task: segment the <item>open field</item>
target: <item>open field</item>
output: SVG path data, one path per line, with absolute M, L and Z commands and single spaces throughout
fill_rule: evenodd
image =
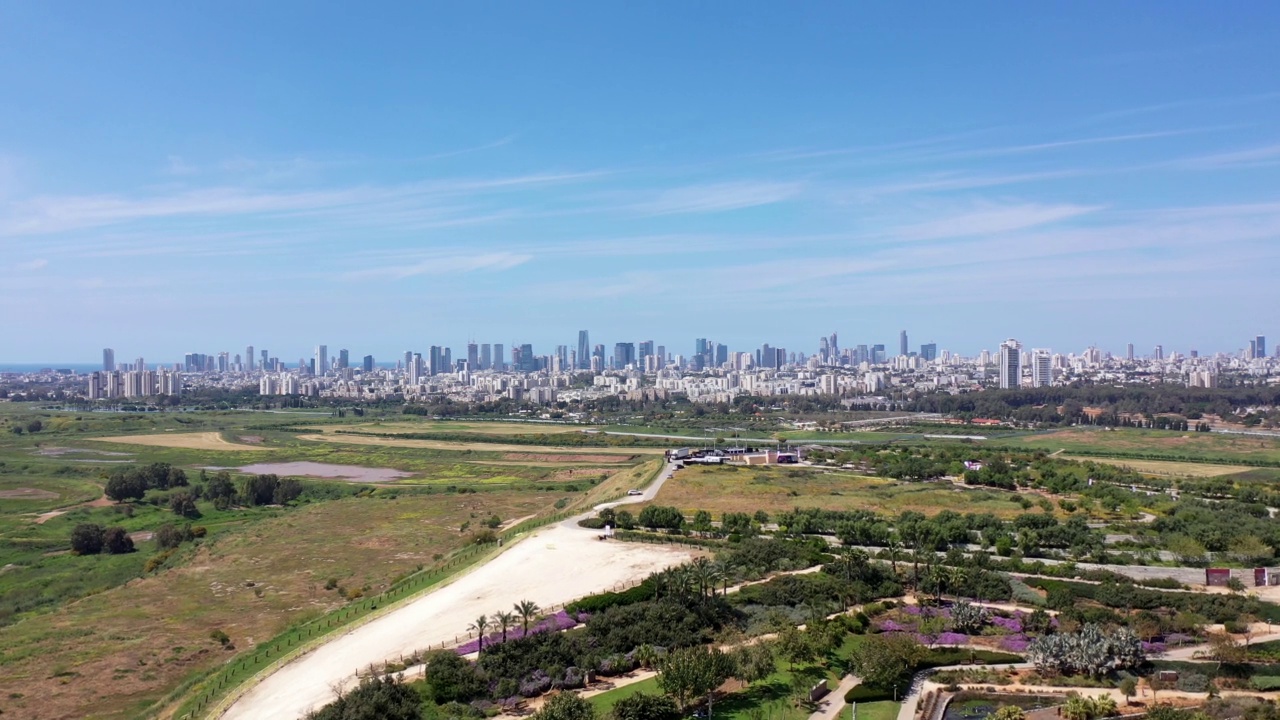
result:
M 522 599 L 528 599 L 547 609 L 619 583 L 638 580 L 654 571 L 692 559 L 691 551 L 669 547 L 598 541 L 592 532 L 555 525 L 539 531 L 464 576 L 331 641 L 277 671 L 248 692 L 221 717 L 233 720 L 295 718 L 332 700 L 336 683 L 349 683 L 357 669 L 461 636 L 477 613 L 503 609 Z
M 376 592 L 396 578 L 467 542 L 468 533 L 458 531 L 464 521 L 474 526 L 493 514 L 504 520 L 527 516 L 550 505 L 559 496 L 549 493 L 488 493 L 472 494 L 401 494 L 395 498 L 377 496 L 330 501 L 287 511 L 264 509 L 248 517 L 226 518 L 237 525 L 201 545 L 186 545 L 169 564 L 176 566 L 142 578 L 139 569 L 151 552 L 150 542 L 131 555 L 58 558 L 88 567 L 104 563 L 136 564 L 128 583 L 0 629 L 0 699 L 5 716 L 46 719 L 87 717 L 132 718 L 189 673 L 221 663 L 282 631 L 287 625 L 345 604 L 339 592 Z M 41 527 L 65 534 L 73 524 L 112 511 L 108 508 L 73 512 Z M 208 636 L 216 628 L 228 633 L 237 650 L 225 650 Z M 25 569 L 5 572 L 5 583 L 20 581 Z M 210 510 L 200 522 L 216 523 L 220 516 Z M 335 589 L 323 588 L 330 577 L 335 580 Z
M 771 513 L 793 509 L 814 507 L 836 510 L 865 510 L 894 514 L 911 509 L 931 516 L 944 509 L 960 512 L 989 513 L 1006 518 L 1025 513 L 1015 493 L 981 488 L 964 488 L 941 482 L 904 482 L 837 472 L 825 472 L 803 468 L 710 466 L 685 468 L 665 484 L 655 500 L 655 504 L 675 506 L 690 515 L 699 508 L 718 515 L 724 512 L 754 512 L 761 509 Z
M 602 454 L 616 456 L 658 455 L 664 454 L 664 449 L 649 447 L 628 447 L 624 448 L 602 447 L 592 447 L 586 448 L 513 445 L 484 442 L 465 442 L 382 437 L 367 435 L 338 434 L 323 433 L 298 435 L 300 439 L 315 442 L 458 451 L 529 453 L 532 447 L 536 447 L 539 453 L 551 453 L 559 455 L 583 455 L 584 451 L 592 455 Z
M 1280 463 L 1280 439 L 1254 436 L 1119 428 L 1114 430 L 1095 428 L 1075 427 L 1000 441 L 1002 445 L 1056 451 L 1061 450 L 1067 454 L 1091 456 L 1131 457 L 1135 459 L 1200 462 L 1209 464 L 1239 462 Z
M 258 451 L 268 449 L 257 443 L 238 443 L 227 440 L 218 432 L 203 432 L 199 433 L 149 434 L 88 438 L 94 441 L 114 443 L 200 450 Z
M 597 427 L 588 425 L 572 425 L 556 423 L 459 421 L 409 420 L 327 424 L 301 427 L 308 430 L 319 432 L 345 431 L 379 433 L 465 433 L 487 435 L 519 435 L 577 433 Z
M 1126 459 L 1069 455 L 1063 454 L 1055 457 L 1065 460 L 1089 461 L 1117 466 L 1145 474 L 1170 477 L 1212 477 L 1245 473 L 1249 471 L 1248 466 L 1232 465 L 1221 465 L 1187 462 Z
M 260 463 L 234 468 L 240 472 L 252 474 L 274 474 L 287 477 L 294 476 L 324 478 L 332 478 L 358 482 L 393 482 L 404 478 L 411 477 L 411 473 L 382 468 L 372 468 L 361 466 L 340 465 L 302 461 L 279 463 Z

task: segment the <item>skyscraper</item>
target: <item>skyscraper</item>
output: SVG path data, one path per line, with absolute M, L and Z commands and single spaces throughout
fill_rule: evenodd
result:
M 718 366 L 722 366 L 728 362 L 728 347 L 724 344 L 717 343 L 715 347 L 715 364 Z
M 1046 349 L 1035 349 L 1032 353 L 1032 381 L 1033 387 L 1045 387 L 1052 384 L 1052 360 L 1050 351 Z
M 492 368 L 492 347 L 490 343 L 485 343 L 480 346 L 480 362 L 479 369 L 488 370 Z
M 1126 360 L 1130 361 L 1134 360 L 1135 354 L 1134 347 L 1133 343 L 1128 343 L 1126 347 Z
M 105 348 L 103 351 L 103 371 L 114 371 L 115 367 L 114 350 L 110 348 Z
M 504 349 L 504 344 L 493 344 L 493 369 L 500 372 L 505 370 Z
M 362 367 L 363 372 L 372 372 L 374 365 L 374 357 L 370 355 L 363 356 Z
M 648 341 L 643 341 L 639 343 L 638 353 L 638 357 L 642 359 L 646 357 L 654 354 L 654 349 L 655 345 L 654 341 L 650 340 Z
M 1014 339 L 1009 339 L 1000 345 L 999 374 L 999 387 L 1003 389 L 1015 389 L 1020 387 L 1021 377 L 1021 344 Z
M 1258 335 L 1255 340 L 1256 346 L 1256 357 L 1261 358 L 1267 357 L 1266 344 L 1266 338 L 1262 335 Z
M 1156 360 L 1164 360 L 1164 354 L 1162 345 L 1156 345 L 1153 352 L 1153 358 Z
M 589 343 L 589 335 L 588 331 L 584 329 L 579 331 L 578 335 L 577 352 L 577 361 L 579 369 L 590 369 L 590 355 L 591 347 Z
M 255 353 L 253 345 L 246 346 L 245 361 L 245 372 L 254 372 L 255 368 Z
M 345 369 L 349 367 L 350 358 L 348 349 L 341 349 L 338 358 L 338 368 Z
M 930 343 L 920 345 L 920 355 L 923 360 L 928 361 L 934 361 L 937 357 L 937 347 L 936 343 Z
M 635 362 L 635 343 L 616 343 L 614 355 L 614 369 L 622 369 Z
M 908 348 L 909 348 L 907 331 L 903 330 L 900 333 L 900 355 L 905 356 L 909 354 Z
M 315 350 L 315 355 L 316 365 L 313 373 L 319 376 L 323 376 L 328 371 L 328 366 L 327 345 L 318 345 Z
M 479 346 L 474 342 L 469 342 L 467 346 L 467 357 L 468 369 L 474 372 L 474 371 L 479 369 Z

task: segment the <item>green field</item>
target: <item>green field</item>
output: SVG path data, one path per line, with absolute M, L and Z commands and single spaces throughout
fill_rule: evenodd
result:
M 689 515 L 700 509 L 710 511 L 717 516 L 725 512 L 786 511 L 797 507 L 839 510 L 865 510 L 894 514 L 910 509 L 932 515 L 944 509 L 960 512 L 991 513 L 1000 517 L 1012 517 L 1025 512 L 1016 493 L 989 489 L 959 487 L 946 482 L 906 482 L 842 472 L 793 467 L 729 467 L 701 466 L 683 469 L 664 485 L 655 500 L 655 504 L 676 506 Z
M 1280 438 L 1226 434 L 1120 428 L 1114 429 L 1075 427 L 999 441 L 1011 447 L 1041 449 L 1073 455 L 1221 464 L 1251 464 L 1271 466 L 1280 465 Z

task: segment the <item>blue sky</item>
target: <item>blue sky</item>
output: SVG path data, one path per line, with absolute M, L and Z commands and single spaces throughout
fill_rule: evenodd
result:
M 703 336 L 746 350 L 765 342 L 812 352 L 820 335 L 839 330 L 842 345 L 897 342 L 897 331 L 969 354 L 1009 337 L 1066 352 L 1089 346 L 1235 351 L 1256 333 L 1275 334 L 1280 281 L 1280 7 L 1273 3 L 939 3 L 931 7 L 882 3 L 365 3 L 34 3 L 2 1 L 0 22 L 0 360 L 93 361 L 101 347 L 160 360 L 255 345 L 290 360 L 322 343 L 385 359 L 433 344 L 532 342 L 543 353 L 590 328 L 593 342 L 654 340 L 684 354 Z

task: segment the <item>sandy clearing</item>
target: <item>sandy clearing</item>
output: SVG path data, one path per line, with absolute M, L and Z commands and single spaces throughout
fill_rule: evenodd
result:
M 223 438 L 219 432 L 203 432 L 198 433 L 154 434 L 85 438 L 92 441 L 199 450 L 253 451 L 268 450 L 264 447 L 230 442 Z
M 373 445 L 461 451 L 466 450 L 488 452 L 507 452 L 528 453 L 531 446 L 481 442 L 463 442 L 381 437 L 374 436 L 343 434 L 307 434 L 298 436 L 301 440 L 363 445 Z M 628 448 L 592 448 L 585 448 L 593 455 L 658 455 L 666 452 L 661 448 L 632 447 Z M 584 448 L 536 446 L 538 450 L 551 453 L 580 454 Z
M 595 533 L 554 525 L 543 529 L 457 580 L 335 639 L 273 673 L 242 696 L 220 717 L 237 720 L 298 718 L 332 700 L 336 683 L 352 683 L 358 669 L 466 635 L 466 628 L 476 615 L 506 609 L 519 600 L 529 599 L 547 609 L 621 583 L 637 580 L 655 571 L 691 560 L 695 552 L 671 547 L 597 541 Z
M 35 524 L 43 524 L 49 520 L 62 515 L 71 510 L 82 507 L 107 507 L 113 505 L 114 501 L 111 500 L 104 495 L 104 496 L 94 500 L 47 512 L 36 516 L 34 520 Z

